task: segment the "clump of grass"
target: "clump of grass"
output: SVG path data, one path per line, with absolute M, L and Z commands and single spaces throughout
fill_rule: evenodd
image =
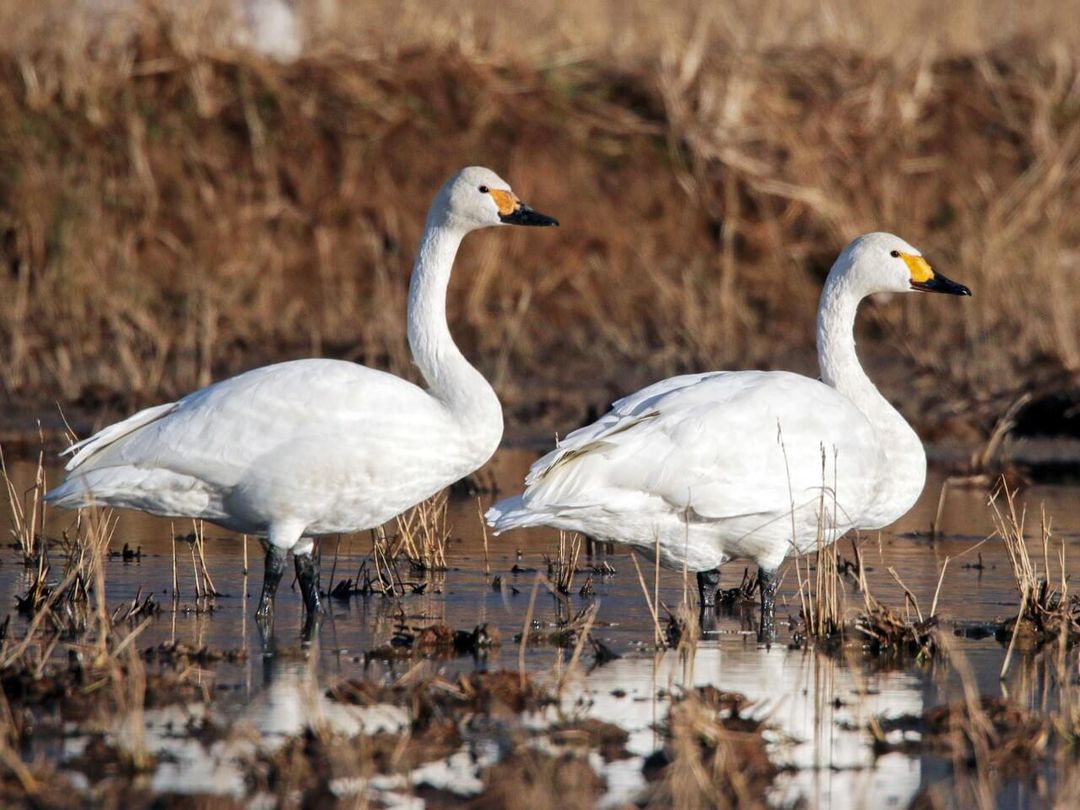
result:
M 41 497 L 47 489 L 44 467 L 44 439 L 38 454 L 33 487 L 23 493 L 19 493 L 8 472 L 2 447 L 0 447 L 0 475 L 3 479 L 8 500 L 12 539 L 22 555 L 24 566 L 29 567 L 36 565 L 40 568 L 45 552 L 44 527 L 46 516 L 46 506 Z
M 1002 626 L 1001 638 L 1008 638 L 1010 655 L 1021 633 L 1038 645 L 1060 640 L 1067 645 L 1080 638 L 1080 600 L 1068 593 L 1064 541 L 1053 541 L 1052 523 L 1044 511 L 1041 515 L 1039 541 L 1042 553 L 1033 555 L 1024 528 L 1026 513 L 1023 509 L 1018 511 L 1014 492 L 1002 478 L 1001 487 L 991 495 L 990 503 L 997 533 L 1001 538 L 1010 562 L 1021 604 L 1016 618 Z M 1002 673 L 1008 668 L 1008 655 Z
M 1045 717 L 1012 701 L 996 696 L 982 695 L 929 709 L 920 717 L 908 715 L 889 719 L 879 719 L 872 725 L 877 737 L 875 747 L 879 753 L 895 750 L 933 754 L 952 760 L 965 768 L 1014 773 L 1019 769 L 1031 773 L 1044 758 L 1052 738 Z M 892 732 L 901 732 L 905 735 L 900 743 L 890 743 L 887 738 Z M 918 739 L 906 735 L 917 731 Z
M 395 597 L 410 593 L 423 593 L 431 582 L 431 576 L 447 570 L 446 553 L 452 530 L 448 522 L 448 494 L 446 489 L 395 518 L 397 532 L 388 536 L 384 526 L 371 530 L 372 548 L 371 556 L 362 563 L 355 577 L 338 580 L 331 588 L 330 595 L 344 600 L 356 595 L 366 596 L 374 594 Z M 419 582 L 408 582 L 402 576 L 398 566 L 403 560 L 411 570 L 424 576 Z
M 565 596 L 569 596 L 572 591 L 574 577 L 578 569 L 578 562 L 583 543 L 582 534 L 559 531 L 559 549 L 557 557 L 544 556 L 547 567 L 547 575 L 549 580 L 553 585 L 556 591 Z
M 1005 688 L 1001 696 L 982 694 L 970 664 L 961 651 L 948 650 L 949 661 L 962 686 L 962 697 L 927 709 L 920 714 L 873 719 L 870 725 L 876 755 L 900 750 L 908 756 L 939 757 L 950 766 L 950 779 L 929 785 L 915 801 L 916 806 L 956 806 L 994 808 L 1006 781 L 1020 780 L 1031 787 L 1032 795 L 1050 807 L 1069 803 L 1080 772 L 1075 746 L 1075 677 L 1047 661 L 1036 679 L 1028 683 L 1019 680 L 1020 695 L 1013 695 Z
M 448 492 L 444 490 L 396 518 L 398 536 L 390 553 L 391 558 L 402 554 L 414 569 L 425 572 L 447 570 L 446 548 L 451 536 L 451 528 L 447 520 Z
M 809 556 L 804 573 L 797 556 L 795 563 L 801 610 L 800 615 L 805 636 L 822 645 L 839 646 L 844 638 L 846 603 L 846 589 L 840 574 L 848 569 L 841 561 L 835 529 L 837 508 L 835 497 L 835 475 L 831 486 L 827 477 L 827 455 L 823 446 L 821 461 L 822 482 L 817 510 L 814 562 L 814 576 L 811 580 Z M 793 532 L 795 516 L 793 512 L 792 517 Z
M 909 658 L 917 663 L 925 663 L 943 654 L 944 649 L 940 641 L 939 618 L 936 611 L 938 595 L 948 567 L 947 557 L 940 573 L 937 591 L 928 615 L 924 616 L 917 598 L 903 583 L 894 569 L 890 568 L 889 572 L 906 595 L 903 614 L 882 603 L 872 594 L 866 578 L 861 555 L 853 544 L 860 591 L 864 600 L 864 609 L 854 622 L 854 628 L 865 638 L 866 648 L 871 655 L 881 658 L 896 660 Z
M 944 654 L 939 628 L 937 600 L 948 566 L 948 559 L 941 569 L 936 593 L 928 614 L 924 614 L 915 594 L 905 586 L 898 573 L 890 567 L 889 573 L 904 593 L 904 607 L 898 610 L 880 601 L 872 592 L 859 548 L 852 540 L 852 559 L 841 556 L 837 543 L 820 546 L 815 554 L 816 576 L 812 582 L 808 571 L 804 574 L 796 561 L 800 579 L 801 623 L 795 640 L 808 640 L 829 653 L 851 648 L 849 643 L 859 638 L 862 653 L 883 661 L 913 660 L 917 663 L 925 663 Z M 849 584 L 854 586 L 863 598 L 861 610 L 848 610 L 846 596 Z
M 213 600 L 220 595 L 213 582 L 205 557 L 205 523 L 201 520 L 192 520 L 192 531 L 185 535 L 173 535 L 173 551 L 175 557 L 176 543 L 185 543 L 189 546 L 197 612 L 211 611 L 213 607 Z M 174 569 L 174 601 L 180 597 L 180 583 Z

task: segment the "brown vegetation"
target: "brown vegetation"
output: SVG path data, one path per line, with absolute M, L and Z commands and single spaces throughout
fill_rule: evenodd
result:
M 742 713 L 748 707 L 742 695 L 722 692 L 712 687 L 703 687 L 692 691 L 673 704 L 664 729 L 666 736 L 665 747 L 646 762 L 646 775 L 653 783 L 647 807 L 673 807 L 682 810 L 702 808 L 766 807 L 765 795 L 779 769 L 768 757 L 764 736 L 765 722 Z
M 428 201 L 445 176 L 465 163 L 485 163 L 504 173 L 523 197 L 563 220 L 560 232 L 480 234 L 467 242 L 450 296 L 455 335 L 502 393 L 510 421 L 564 428 L 610 397 L 661 375 L 688 369 L 754 365 L 810 366 L 815 302 L 824 272 L 843 243 L 861 230 L 888 229 L 904 235 L 977 293 L 972 302 L 908 301 L 873 307 L 865 325 L 869 356 L 894 360 L 895 374 L 875 374 L 925 430 L 988 431 L 1004 390 L 1080 364 L 1076 333 L 1080 107 L 1077 63 L 1053 38 L 993 36 L 1024 29 L 1001 3 L 954 13 L 952 41 L 926 36 L 918 53 L 899 45 L 896 32 L 918 35 L 919 18 L 842 3 L 851 19 L 834 30 L 807 3 L 782 14 L 739 5 L 737 15 L 701 2 L 674 3 L 660 13 L 648 5 L 523 4 L 514 14 L 453 4 L 432 15 L 367 2 L 338 28 L 338 43 L 313 21 L 312 50 L 293 64 L 278 64 L 231 45 L 218 16 L 150 2 L 96 25 L 45 9 L 27 17 L 21 4 L 0 4 L 12 34 L 0 51 L 0 334 L 3 391 L 15 403 L 124 411 L 271 360 L 316 354 L 350 358 L 410 374 L 402 319 L 407 278 Z M 1044 31 L 1067 12 L 1045 4 L 1024 19 Z M 949 16 L 922 3 L 928 21 Z

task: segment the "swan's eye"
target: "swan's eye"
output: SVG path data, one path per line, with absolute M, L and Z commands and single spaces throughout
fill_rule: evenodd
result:
M 482 193 L 486 194 L 490 191 L 489 187 L 485 185 L 478 186 L 478 190 Z
M 901 255 L 899 251 L 897 250 L 894 250 L 890 251 L 890 256 L 894 258 L 899 258 Z

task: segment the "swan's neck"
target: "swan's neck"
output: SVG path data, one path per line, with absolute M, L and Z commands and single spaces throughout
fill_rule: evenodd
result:
M 452 339 L 446 319 L 446 293 L 454 260 L 466 230 L 451 223 L 439 221 L 434 215 L 428 219 L 411 279 L 408 303 L 408 339 L 415 362 L 428 386 L 430 394 L 444 405 L 469 439 L 494 451 L 501 437 L 503 424 L 501 407 L 493 390 L 484 378 L 464 357 Z
M 880 393 L 865 373 L 858 359 L 854 336 L 854 323 L 858 306 L 865 293 L 854 288 L 851 278 L 833 273 L 827 280 L 818 311 L 817 338 L 818 358 L 823 381 L 850 400 L 866 417 L 877 433 L 886 463 L 882 476 L 882 488 L 879 496 L 878 525 L 886 525 L 904 513 L 914 504 L 924 485 L 926 469 L 925 453 L 921 441 L 903 417 Z M 876 527 L 868 523 L 865 528 Z

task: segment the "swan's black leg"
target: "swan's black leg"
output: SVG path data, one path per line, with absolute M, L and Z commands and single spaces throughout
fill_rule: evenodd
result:
M 720 572 L 719 568 L 696 573 L 699 601 L 699 625 L 701 630 L 706 633 L 714 632 L 717 628 L 716 603 L 716 597 L 720 581 Z
M 699 598 L 699 603 L 701 608 L 714 608 L 716 604 L 716 597 L 721 577 L 720 568 L 715 568 L 707 571 L 701 571 L 696 574 Z
M 267 544 L 262 592 L 256 614 L 259 619 L 268 619 L 273 616 L 276 591 L 284 572 L 287 553 L 286 551 L 272 544 Z
M 305 610 L 309 617 L 322 613 L 319 590 L 319 568 L 314 552 L 304 554 L 295 554 L 294 558 L 296 575 L 304 602 Z
M 758 637 L 758 642 L 769 645 L 776 639 L 775 620 L 775 595 L 778 584 L 777 570 L 758 569 L 758 581 L 761 597 L 761 616 Z

